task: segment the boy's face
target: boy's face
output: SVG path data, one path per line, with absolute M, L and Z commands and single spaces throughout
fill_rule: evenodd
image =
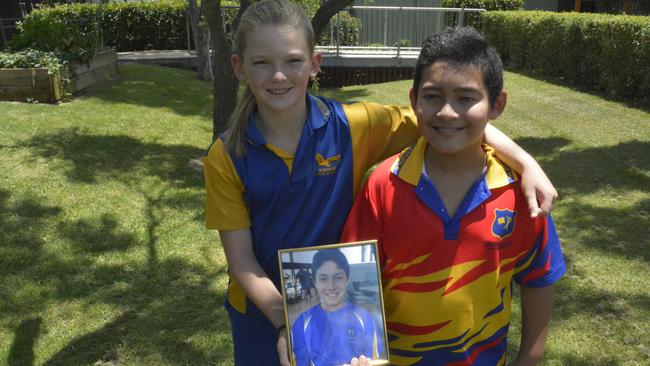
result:
M 459 67 L 450 67 L 444 62 L 437 62 L 424 68 L 417 95 L 411 89 L 410 94 L 411 105 L 417 116 L 419 131 L 433 149 L 441 153 L 448 154 L 457 153 L 469 148 L 480 146 L 485 128 L 488 120 L 498 118 L 505 106 L 505 91 L 499 96 L 494 108 L 490 107 L 488 92 L 478 67 L 471 65 Z
M 348 284 L 348 278 L 344 270 L 338 266 L 335 262 L 329 260 L 324 262 L 317 270 L 315 276 L 315 286 L 318 292 L 320 299 L 322 308 L 327 311 L 333 311 L 342 307 L 344 302 L 344 298 Z

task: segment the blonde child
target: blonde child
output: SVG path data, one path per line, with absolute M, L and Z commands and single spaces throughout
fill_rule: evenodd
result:
M 242 17 L 234 40 L 236 49 L 231 61 L 236 76 L 247 85 L 225 134 L 211 146 L 204 167 L 206 190 L 206 227 L 218 230 L 228 263 L 230 279 L 226 304 L 230 316 L 236 365 L 288 365 L 283 305 L 279 289 L 279 271 L 277 267 L 277 250 L 338 242 L 340 233 L 366 170 L 376 163 L 416 141 L 418 133 L 414 114 L 409 107 L 382 106 L 370 103 L 341 104 L 335 101 L 311 96 L 307 92 L 307 84 L 319 71 L 322 56 L 314 51 L 314 36 L 309 19 L 295 3 L 285 0 L 263 0 L 250 6 Z M 528 198 L 532 214 L 549 210 L 557 193 L 535 161 L 495 128 L 488 128 L 485 139 L 500 152 L 515 159 L 510 162 L 530 183 Z M 537 205 L 536 197 L 540 197 L 543 211 Z

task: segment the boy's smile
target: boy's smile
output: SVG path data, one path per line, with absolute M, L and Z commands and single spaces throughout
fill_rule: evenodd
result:
M 417 95 L 411 90 L 410 95 L 412 107 L 416 114 L 420 133 L 436 151 L 446 154 L 458 153 L 470 148 L 480 148 L 485 127 L 489 119 L 494 119 L 498 117 L 502 109 L 491 109 L 489 103 L 488 92 L 484 84 L 482 75 L 477 66 L 469 65 L 457 67 L 451 66 L 444 62 L 437 62 L 423 69 L 422 76 Z
M 348 279 L 345 271 L 341 268 L 333 261 L 327 259 L 317 270 L 315 276 L 315 284 L 321 303 L 322 308 L 327 311 L 333 311 L 342 307 L 344 303 L 344 296 L 345 296 L 348 283 Z

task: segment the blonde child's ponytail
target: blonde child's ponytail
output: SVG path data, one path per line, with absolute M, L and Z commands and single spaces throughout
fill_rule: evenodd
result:
M 234 35 L 235 52 L 243 62 L 245 56 L 246 44 L 246 35 L 263 25 L 291 26 L 301 30 L 306 39 L 312 56 L 314 51 L 314 34 L 310 19 L 295 2 L 288 0 L 264 0 L 254 3 L 244 12 Z M 245 155 L 245 145 L 248 120 L 256 105 L 255 96 L 247 85 L 244 94 L 240 97 L 233 113 L 229 121 L 229 125 L 224 135 L 224 144 L 227 151 L 238 157 Z
M 245 152 L 245 143 L 248 120 L 256 105 L 256 100 L 249 86 L 247 85 L 243 94 L 238 100 L 238 102 L 230 118 L 228 128 L 224 135 L 224 145 L 227 151 L 231 152 L 237 157 L 243 156 Z

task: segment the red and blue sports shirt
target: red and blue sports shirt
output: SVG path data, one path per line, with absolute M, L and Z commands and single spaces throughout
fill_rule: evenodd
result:
M 511 304 L 511 287 L 513 280 L 521 286 L 542 287 L 554 284 L 565 272 L 565 266 L 558 237 L 551 217 L 529 218 L 527 205 L 516 174 L 494 157 L 492 149 L 485 145 L 486 167 L 484 176 L 473 185 L 453 218 L 448 216 L 442 201 L 432 182 L 422 174 L 426 140 L 420 139 L 416 145 L 405 150 L 401 155 L 387 159 L 373 173 L 359 195 L 345 226 L 341 241 L 378 239 L 391 365 L 504 365 Z

